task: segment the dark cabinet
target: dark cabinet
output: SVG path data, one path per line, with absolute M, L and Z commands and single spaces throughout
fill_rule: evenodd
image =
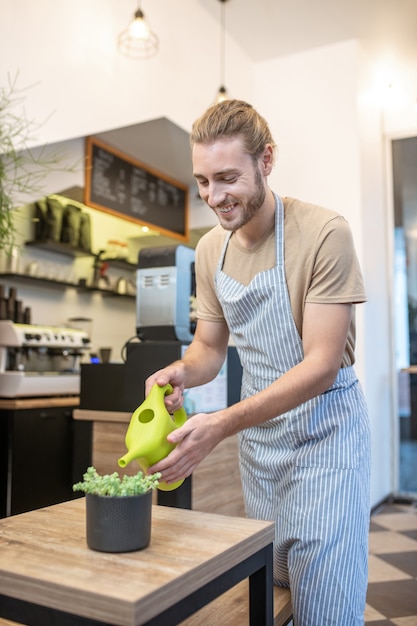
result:
M 84 472 L 91 463 L 92 435 L 91 423 L 73 420 L 71 407 L 49 407 L 33 409 L 0 410 L 0 516 L 4 517 L 51 505 L 81 496 L 71 490 L 73 483 L 81 479 Z

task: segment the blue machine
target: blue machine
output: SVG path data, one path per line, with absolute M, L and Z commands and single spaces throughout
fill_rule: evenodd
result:
M 140 250 L 138 258 L 138 267 L 136 277 L 136 285 L 137 337 L 142 340 L 191 342 L 196 327 L 191 314 L 191 302 L 195 294 L 195 277 L 194 268 L 195 250 L 181 244 L 176 246 L 148 248 Z

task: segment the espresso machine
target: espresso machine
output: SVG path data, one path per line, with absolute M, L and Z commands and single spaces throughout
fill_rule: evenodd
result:
M 147 248 L 140 250 L 138 258 L 138 265 L 136 277 L 136 290 L 137 336 L 143 341 L 153 340 L 160 341 L 179 341 L 184 343 L 191 342 L 195 329 L 195 322 L 192 316 L 192 303 L 195 296 L 194 249 L 182 245 L 165 247 Z
M 182 245 L 140 249 L 136 277 L 136 335 L 124 345 L 124 363 L 97 364 L 83 363 L 81 367 L 81 383 L 80 408 L 85 409 L 132 412 L 144 401 L 144 381 L 149 375 L 169 362 L 180 357 L 183 349 L 191 342 L 195 328 L 195 321 L 192 311 L 195 294 L 194 260 L 195 254 L 194 250 Z
M 127 346 L 126 377 L 129 387 L 138 389 L 138 381 L 144 381 L 149 375 L 173 361 L 181 358 L 193 338 L 196 325 L 196 287 L 194 261 L 195 257 L 194 249 L 181 245 L 167 247 L 147 248 L 139 252 L 136 282 L 137 341 L 130 342 Z M 188 414 L 192 413 L 218 410 L 239 401 L 242 370 L 235 347 L 229 346 L 225 365 L 214 381 L 203 386 L 186 390 L 184 401 L 184 406 Z M 144 387 L 139 387 L 141 394 L 140 401 L 144 401 Z
M 136 406 L 144 400 L 144 382 L 147 377 L 170 362 L 179 358 L 192 340 L 195 329 L 195 321 L 192 314 L 192 305 L 195 298 L 194 249 L 181 245 L 140 249 L 136 277 L 136 333 L 137 339 L 128 343 L 126 347 L 126 381 L 127 389 L 135 389 L 135 400 Z
M 195 250 L 181 244 L 173 246 L 146 248 L 139 251 L 136 278 L 136 335 L 125 344 L 123 364 L 81 364 L 81 385 L 80 408 L 86 409 L 133 412 L 145 399 L 145 380 L 153 373 L 173 361 L 181 358 L 193 338 L 196 324 L 196 290 L 194 266 Z M 216 380 L 204 386 L 187 390 L 185 396 L 185 408 L 188 414 L 221 409 L 239 401 L 242 370 L 235 346 L 229 346 L 226 363 Z
M 90 346 L 90 339 L 85 331 L 73 328 L 17 323 L 10 320 L 0 320 L 0 397 L 14 398 L 19 397 L 73 395 L 78 395 L 80 391 L 80 374 L 81 360 L 84 353 Z

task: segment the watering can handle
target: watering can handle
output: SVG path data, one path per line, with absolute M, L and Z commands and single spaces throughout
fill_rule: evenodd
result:
M 174 423 L 177 428 L 179 428 L 185 423 L 187 419 L 187 415 L 185 410 L 184 407 L 182 407 L 173 413 L 173 417 Z
M 177 428 L 181 427 L 187 420 L 187 415 L 184 407 L 182 407 L 173 413 L 173 419 L 174 423 Z M 173 389 L 172 385 L 169 383 L 164 386 L 160 388 L 164 395 L 164 396 L 168 395 L 172 393 Z
M 171 384 L 169 383 L 161 387 L 159 387 L 164 396 L 171 394 L 173 392 L 173 388 Z M 156 383 L 153 385 L 158 387 L 157 383 Z

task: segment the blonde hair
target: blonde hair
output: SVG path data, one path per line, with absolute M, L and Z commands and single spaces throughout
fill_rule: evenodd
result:
M 247 102 L 238 100 L 226 100 L 212 106 L 199 118 L 193 123 L 190 139 L 191 147 L 195 144 L 209 144 L 223 137 L 232 137 L 239 136 L 243 138 L 245 150 L 254 160 L 260 156 L 267 143 L 271 145 L 275 154 L 276 146 L 267 123 L 263 117 Z

